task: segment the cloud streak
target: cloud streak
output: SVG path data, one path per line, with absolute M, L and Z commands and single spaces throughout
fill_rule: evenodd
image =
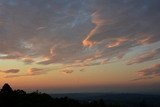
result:
M 150 79 L 160 76 L 160 64 L 155 64 L 150 67 L 139 71 L 137 71 L 137 74 L 141 77 L 133 80 L 135 81 L 136 80 L 149 79 Z
M 9 69 L 7 70 L 0 70 L 0 72 L 7 73 L 17 73 L 21 70 L 17 69 Z
M 130 59 L 127 63 L 128 65 L 137 64 L 135 63 L 140 63 L 153 60 L 158 59 L 160 58 L 160 48 L 156 49 L 155 49 L 140 55 L 136 57 Z
M 30 68 L 29 70 L 28 68 L 27 74 L 30 75 L 39 75 L 47 73 L 46 72 L 46 70 L 44 69 L 34 68 Z
M 153 65 L 149 68 L 138 71 L 138 74 L 144 76 L 153 76 L 151 75 L 156 76 L 160 75 L 160 64 L 156 64 L 154 65 Z

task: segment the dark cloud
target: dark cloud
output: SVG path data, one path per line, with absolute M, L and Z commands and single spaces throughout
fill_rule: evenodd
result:
M 17 73 L 21 70 L 17 69 L 9 69 L 7 70 L 0 70 L 0 72 L 9 73 Z
M 85 70 L 86 69 L 82 68 L 78 71 L 84 72 Z
M 23 77 L 23 76 L 35 76 L 35 75 L 43 75 L 43 74 L 46 74 L 48 71 L 50 71 L 51 69 L 42 69 L 42 68 L 30 68 L 28 69 L 26 74 L 22 74 L 21 75 L 19 74 L 19 75 L 7 75 L 7 76 L 5 76 L 5 78 Z M 5 71 L 6 73 L 12 72 L 12 73 L 16 73 L 16 69 L 11 69 L 11 70 Z M 4 72 L 4 71 L 3 72 Z
M 134 79 L 131 81 L 136 81 L 148 79 L 153 79 L 155 77 L 153 76 L 149 76 L 147 77 L 143 77 Z

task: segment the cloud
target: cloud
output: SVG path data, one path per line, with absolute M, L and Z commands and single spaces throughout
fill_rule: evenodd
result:
M 160 64 L 155 64 L 150 67 L 139 71 L 137 71 L 137 74 L 141 77 L 133 80 L 149 79 L 154 78 L 158 76 L 160 76 Z
M 97 33 L 101 26 L 103 26 L 105 22 L 106 21 L 98 18 L 97 19 L 98 16 L 96 11 L 95 13 L 94 13 L 90 16 L 92 16 L 92 23 L 95 24 L 95 27 L 89 32 L 87 36 L 82 42 L 84 46 L 89 46 L 90 47 L 96 44 L 96 43 L 97 42 L 88 40 Z
M 54 60 L 52 59 L 48 59 L 46 60 L 42 60 L 44 61 L 37 62 L 37 64 L 46 65 L 54 63 Z
M 156 64 L 154 65 L 153 65 L 149 68 L 142 70 L 138 71 L 138 74 L 144 76 L 149 76 L 154 75 L 152 76 L 156 75 L 154 76 L 159 75 L 160 75 L 160 64 Z
M 42 27 L 39 27 L 36 29 L 37 31 L 42 30 L 48 28 L 46 27 L 40 26 Z
M 138 44 L 140 44 L 144 45 L 149 43 L 151 38 L 149 35 L 147 36 L 142 38 L 137 41 Z
M 117 38 L 116 40 L 111 42 L 106 45 L 107 48 L 111 48 L 120 46 L 120 45 L 126 41 L 128 40 L 124 38 Z
M 13 78 L 18 77 L 31 76 L 41 75 L 45 74 L 52 69 L 48 69 L 36 68 L 30 68 L 28 69 L 26 74 L 12 75 L 6 75 L 5 78 Z M 13 69 L 12 71 L 12 69 L 8 71 L 7 72 L 5 71 L 2 72 L 10 73 L 8 72 L 16 73 L 17 69 Z M 19 71 L 19 70 L 18 69 L 18 71 Z
M 108 63 L 109 59 L 103 59 L 101 62 L 101 64 L 105 64 L 109 63 L 109 61 Z
M 7 70 L 0 70 L 0 72 L 9 73 L 17 73 L 21 70 L 17 69 L 9 69 Z
M 153 79 L 155 77 L 151 76 L 147 76 L 149 77 L 143 77 L 134 79 L 131 81 L 136 81 L 148 79 Z
M 29 70 L 28 68 L 27 74 L 30 75 L 39 75 L 47 73 L 46 72 L 46 70 L 45 69 L 35 68 L 30 68 Z
M 28 57 L 29 58 L 25 57 L 27 58 L 22 58 L 22 59 L 25 64 L 30 64 L 34 62 L 34 60 L 32 58 Z
M 19 52 L 11 52 L 13 53 L 8 53 L 2 54 L 4 53 L 0 54 L 0 59 L 3 59 L 6 60 L 4 59 L 9 60 L 14 59 L 18 59 L 24 56 Z
M 124 36 L 127 38 L 128 38 L 139 41 L 138 39 L 139 39 L 138 35 L 142 38 L 146 36 L 150 36 L 150 42 L 158 41 L 155 39 L 159 38 L 158 35 L 159 34 L 158 31 L 154 30 L 157 29 L 157 26 L 155 26 L 152 19 L 154 18 L 154 19 L 158 21 L 158 19 L 160 16 L 156 14 L 158 12 L 159 8 L 157 4 L 155 4 L 160 2 L 158 1 L 151 1 L 147 0 L 137 1 L 132 0 L 125 2 L 127 1 L 118 1 L 120 2 L 114 1 L 109 1 L 111 0 L 105 1 L 101 0 L 96 2 L 95 7 L 97 11 L 96 10 L 96 14 L 92 15 L 92 20 L 96 20 L 91 22 L 94 24 L 95 24 L 97 29 L 92 33 L 92 36 L 87 36 L 87 40 L 97 42 L 99 42 L 105 39 L 117 38 L 123 36 Z M 155 29 L 151 29 L 150 29 L 152 24 L 154 27 Z M 152 14 L 153 15 L 154 13 L 155 17 L 148 16 Z M 127 12 L 127 16 L 126 14 Z
M 70 74 L 74 72 L 72 68 L 67 67 L 59 71 L 67 74 Z
M 78 71 L 84 72 L 85 70 L 86 69 L 82 68 Z
M 128 65 L 137 64 L 135 63 L 140 63 L 152 60 L 159 59 L 160 57 L 160 48 L 156 49 L 154 49 L 150 51 L 135 57 L 130 59 L 127 63 Z
M 136 1 L 132 0 L 128 1 L 122 1 L 118 2 L 107 0 L 109 1 L 98 0 L 94 6 L 94 7 L 96 11 L 91 15 L 92 19 L 91 21 L 94 26 L 86 36 L 86 37 L 82 42 L 84 47 L 96 47 L 99 49 L 103 49 L 103 53 L 102 57 L 107 57 L 107 56 L 112 59 L 114 57 L 121 58 L 129 52 L 130 48 L 148 44 L 151 44 L 159 41 L 159 34 L 158 30 L 154 30 L 158 28 L 158 26 L 154 24 L 153 19 L 158 21 L 160 17 L 160 15 L 156 14 L 160 8 L 158 6 L 156 3 L 160 3 L 157 1 L 152 1 L 152 2 L 148 0 L 147 1 L 141 0 L 143 1 Z M 155 14 L 155 17 L 151 17 L 150 15 L 151 15 Z M 107 49 L 101 48 L 105 46 Z M 151 28 L 153 25 L 155 29 Z
M 3 78 L 13 78 L 25 76 L 27 75 L 7 75 Z
M 86 66 L 93 65 L 105 64 L 111 60 L 117 58 L 117 60 L 122 58 L 129 52 L 131 48 L 140 46 L 145 45 L 149 45 L 160 41 L 160 31 L 159 33 L 160 24 L 159 23 L 160 15 L 158 14 L 160 9 L 159 5 L 159 1 L 153 0 L 143 0 L 139 1 L 131 0 L 114 1 L 110 0 L 70 0 L 72 1 L 64 0 L 59 1 L 31 0 L 23 1 L 17 0 L 11 3 L 7 0 L 2 0 L 4 1 L 0 1 L 1 7 L 1 15 L 2 13 L 0 24 L 0 60 L 8 60 L 6 59 L 15 60 L 19 60 L 27 64 L 31 64 L 34 62 L 40 66 L 51 64 L 65 64 L 63 65 L 71 64 L 71 65 L 75 64 L 75 61 L 80 61 L 77 65 L 82 65 Z M 92 62 L 86 62 L 84 61 L 89 58 L 92 58 Z M 149 61 L 142 58 L 140 62 Z M 153 59 L 159 58 L 157 54 L 156 54 Z M 100 61 L 107 59 L 107 61 L 102 62 Z M 139 63 L 134 61 L 130 63 Z

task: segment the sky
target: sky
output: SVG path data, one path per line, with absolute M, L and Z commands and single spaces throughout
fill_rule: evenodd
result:
M 160 0 L 0 0 L 0 87 L 5 83 L 9 83 L 14 89 L 23 89 L 28 91 L 37 90 L 49 93 L 80 92 L 115 92 L 119 93 L 123 92 L 144 93 L 160 93 L 160 14 Z

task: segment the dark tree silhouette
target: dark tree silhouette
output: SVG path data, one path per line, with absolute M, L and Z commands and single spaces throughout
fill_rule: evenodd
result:
M 13 91 L 9 84 L 5 83 L 0 92 L 0 107 L 106 107 L 104 101 L 102 100 L 95 101 L 89 102 L 81 102 L 77 100 L 71 99 L 67 97 L 57 98 L 52 98 L 50 95 L 36 91 L 31 93 L 26 93 L 25 91 L 18 89 Z M 112 106 L 106 106 L 109 107 L 114 107 Z
M 1 93 L 12 93 L 13 91 L 9 84 L 5 83 L 1 90 Z

